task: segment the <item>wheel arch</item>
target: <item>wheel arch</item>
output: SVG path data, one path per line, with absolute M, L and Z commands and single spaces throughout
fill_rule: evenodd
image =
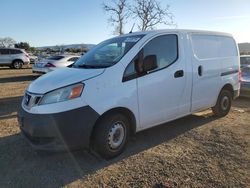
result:
M 113 108 L 109 110 L 104 113 L 97 119 L 93 128 L 92 129 L 90 139 L 90 143 L 91 143 L 93 138 L 93 134 L 95 130 L 95 128 L 99 121 L 106 116 L 117 113 L 121 113 L 122 114 L 126 116 L 124 117 L 127 117 L 130 123 L 129 132 L 130 136 L 131 135 L 135 134 L 136 130 L 136 120 L 135 116 L 133 112 L 127 108 L 123 107 L 115 107 L 117 108 Z
M 230 92 L 232 95 L 233 98 L 234 92 L 232 84 L 228 83 L 227 83 L 223 85 L 223 88 L 222 86 L 217 95 L 217 97 L 215 101 L 214 106 L 215 106 L 222 91 L 222 90 L 226 90 L 230 91 Z
M 22 59 L 14 59 L 13 61 L 12 59 L 12 64 L 17 61 L 22 61 L 20 62 L 24 63 Z
M 229 90 L 227 91 L 231 92 L 233 98 L 234 92 L 234 90 L 232 84 L 228 83 L 226 84 L 221 88 L 220 92 L 223 90 Z

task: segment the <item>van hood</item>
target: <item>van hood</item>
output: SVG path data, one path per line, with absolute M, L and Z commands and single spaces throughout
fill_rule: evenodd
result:
M 66 86 L 83 81 L 89 79 L 93 78 L 103 73 L 105 69 L 86 69 L 68 68 L 64 68 L 62 69 L 56 70 L 46 74 L 42 76 L 35 80 L 28 86 L 27 91 L 32 93 L 41 94 Z

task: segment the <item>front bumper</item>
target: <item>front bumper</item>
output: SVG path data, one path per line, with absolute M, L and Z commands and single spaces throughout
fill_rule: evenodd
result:
M 25 57 L 23 58 L 22 59 L 22 60 L 25 66 L 26 65 L 30 64 L 30 59 L 26 57 Z
M 35 149 L 40 150 L 55 151 L 69 149 L 73 149 L 84 148 L 89 147 L 91 133 L 97 119 L 98 119 L 99 115 L 98 113 L 94 111 L 90 106 L 86 106 L 80 108 L 64 112 L 57 113 L 53 114 L 32 114 L 27 112 L 21 107 L 18 114 L 18 120 L 21 131 L 26 139 Z

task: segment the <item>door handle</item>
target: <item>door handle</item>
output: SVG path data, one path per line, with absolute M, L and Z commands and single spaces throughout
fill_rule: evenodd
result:
M 201 76 L 202 76 L 203 72 L 203 69 L 201 65 L 198 67 L 198 75 Z
M 175 72 L 174 77 L 177 78 L 185 76 L 184 75 L 184 71 L 183 70 L 179 70 Z

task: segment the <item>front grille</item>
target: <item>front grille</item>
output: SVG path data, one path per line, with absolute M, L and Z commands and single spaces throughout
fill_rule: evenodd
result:
M 23 99 L 23 105 L 27 108 L 29 109 L 34 106 L 38 105 L 42 97 L 42 95 L 30 93 L 28 92 L 26 92 Z

